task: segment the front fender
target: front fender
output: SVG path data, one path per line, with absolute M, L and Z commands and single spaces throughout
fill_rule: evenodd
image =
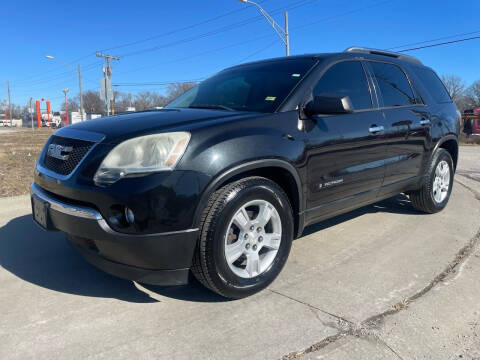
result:
M 294 179 L 296 184 L 298 197 L 300 206 L 299 213 L 302 213 L 304 209 L 304 203 L 303 188 L 300 176 L 296 168 L 287 161 L 279 159 L 262 159 L 243 163 L 232 167 L 219 174 L 214 178 L 210 182 L 203 192 L 201 196 L 194 215 L 194 227 L 199 227 L 203 210 L 205 205 L 212 194 L 223 184 L 234 178 L 240 174 L 249 172 L 249 171 L 263 168 L 272 167 L 281 168 L 287 170 Z

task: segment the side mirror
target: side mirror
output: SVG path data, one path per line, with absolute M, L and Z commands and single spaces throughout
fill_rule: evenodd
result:
M 353 106 L 349 96 L 334 95 L 328 94 L 322 94 L 315 96 L 313 100 L 306 104 L 303 110 L 305 114 L 310 117 L 314 115 L 320 114 L 324 114 L 328 115 L 333 114 L 345 114 L 353 112 Z

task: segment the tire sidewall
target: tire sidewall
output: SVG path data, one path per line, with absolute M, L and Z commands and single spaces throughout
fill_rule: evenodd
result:
M 212 245 L 214 272 L 211 276 L 215 283 L 223 288 L 228 287 L 233 296 L 244 296 L 258 291 L 267 286 L 275 279 L 282 269 L 288 257 L 290 251 L 293 234 L 293 222 L 291 208 L 288 199 L 281 190 L 277 189 L 266 181 L 263 181 L 263 185 L 259 183 L 253 186 L 245 187 L 229 196 L 225 204 L 217 214 L 218 219 L 213 230 L 213 236 L 211 237 Z M 225 238 L 231 219 L 241 206 L 253 200 L 266 200 L 274 206 L 280 217 L 282 225 L 282 238 L 280 246 L 276 255 L 272 263 L 266 271 L 253 278 L 242 278 L 233 273 L 228 264 L 225 257 Z
M 429 181 L 428 193 L 432 204 L 437 211 L 439 211 L 446 207 L 450 197 L 453 188 L 454 172 L 453 161 L 449 153 L 445 150 L 441 149 L 436 155 L 433 162 L 431 167 L 428 181 Z M 447 195 L 443 201 L 439 203 L 434 199 L 433 192 L 433 183 L 435 179 L 435 172 L 438 165 L 441 161 L 446 161 L 449 167 L 450 172 L 449 174 L 450 178 L 449 187 Z

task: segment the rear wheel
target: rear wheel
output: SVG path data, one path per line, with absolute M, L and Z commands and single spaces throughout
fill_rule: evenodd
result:
M 193 263 L 192 272 L 203 285 L 222 296 L 230 298 L 241 298 L 256 293 L 270 284 L 280 272 L 288 257 L 293 237 L 293 219 L 291 207 L 287 196 L 280 187 L 268 179 L 257 177 L 250 177 L 225 186 L 212 195 L 203 213 L 200 237 Z
M 435 213 L 442 210 L 447 204 L 452 190 L 454 173 L 453 162 L 449 152 L 443 149 L 439 149 L 432 158 L 428 174 L 425 178 L 421 189 L 409 193 L 409 197 L 415 209 L 428 213 Z

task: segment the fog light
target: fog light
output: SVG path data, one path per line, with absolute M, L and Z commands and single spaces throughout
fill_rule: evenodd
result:
M 133 211 L 127 207 L 125 207 L 125 218 L 128 224 L 130 224 L 130 225 L 134 223 L 135 219 Z

